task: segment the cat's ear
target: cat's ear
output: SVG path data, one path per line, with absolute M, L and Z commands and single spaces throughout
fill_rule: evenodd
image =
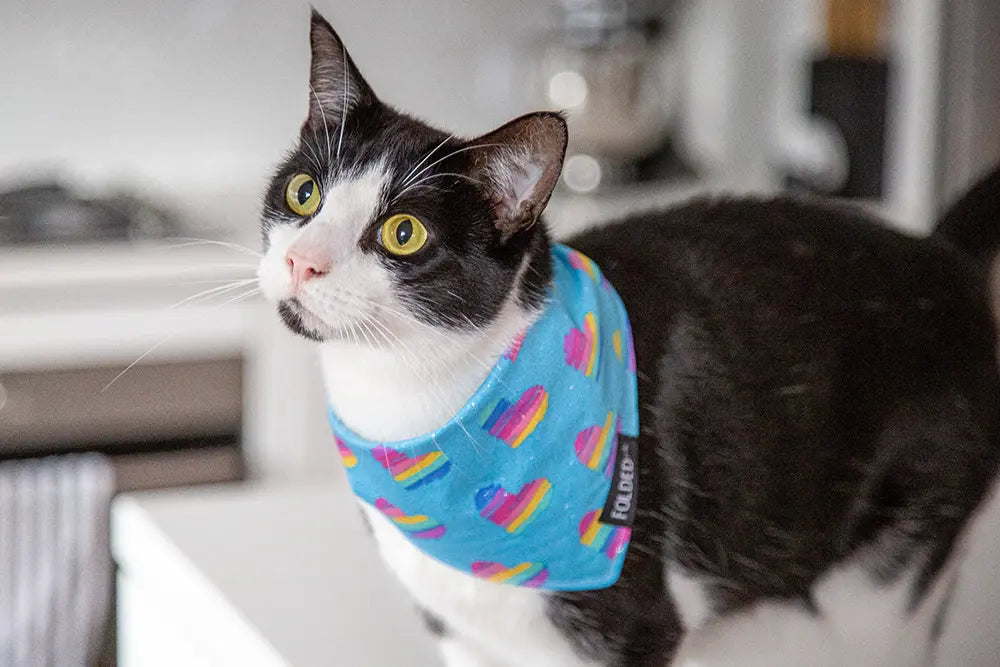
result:
M 559 178 L 565 154 L 568 136 L 566 122 L 560 114 L 552 112 L 537 112 L 520 117 L 483 136 L 469 142 L 472 159 L 472 176 L 482 184 L 493 207 L 502 241 L 506 242 L 518 232 L 534 225 L 545 207 Z
M 324 17 L 313 8 L 311 16 L 310 38 L 311 50 L 309 113 L 305 126 L 317 131 L 327 125 L 337 126 L 353 108 L 376 101 L 375 95 L 363 78 L 351 59 L 340 38 Z

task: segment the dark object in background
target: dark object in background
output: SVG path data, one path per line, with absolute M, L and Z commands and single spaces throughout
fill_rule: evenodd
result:
M 12 245 L 42 243 L 80 243 L 170 236 L 176 234 L 177 224 L 170 214 L 133 195 L 119 194 L 104 198 L 84 198 L 55 181 L 18 187 L 0 193 L 0 245 Z
M 882 196 L 886 129 L 887 92 L 890 72 L 883 45 L 886 8 L 884 0 L 828 0 L 826 29 L 828 53 L 811 64 L 811 113 L 831 121 L 844 139 L 848 160 L 847 177 L 841 189 L 825 193 L 836 196 L 876 198 Z
M 886 95 L 889 73 L 888 62 L 854 57 L 829 57 L 813 62 L 812 67 L 812 95 L 811 112 L 832 121 L 841 133 L 847 147 L 848 169 L 846 181 L 841 189 L 830 194 L 847 197 L 878 197 L 882 195 L 885 140 L 886 110 Z

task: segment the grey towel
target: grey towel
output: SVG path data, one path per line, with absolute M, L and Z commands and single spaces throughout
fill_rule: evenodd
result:
M 109 545 L 109 505 L 115 487 L 112 463 L 96 453 L 0 463 L 0 665 L 16 667 L 83 667 L 94 663 L 106 626 L 111 587 L 111 563 Z

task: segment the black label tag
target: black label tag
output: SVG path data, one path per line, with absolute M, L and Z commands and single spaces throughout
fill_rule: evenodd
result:
M 630 437 L 619 436 L 614 470 L 607 500 L 599 518 L 602 523 L 623 526 L 632 526 L 637 506 L 638 480 L 637 453 L 637 443 L 635 439 Z

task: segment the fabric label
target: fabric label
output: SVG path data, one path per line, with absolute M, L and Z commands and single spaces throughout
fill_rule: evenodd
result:
M 606 524 L 632 527 L 637 506 L 638 481 L 637 466 L 637 443 L 634 439 L 627 437 L 619 437 L 618 446 L 611 486 L 606 503 L 602 511 L 600 521 Z

